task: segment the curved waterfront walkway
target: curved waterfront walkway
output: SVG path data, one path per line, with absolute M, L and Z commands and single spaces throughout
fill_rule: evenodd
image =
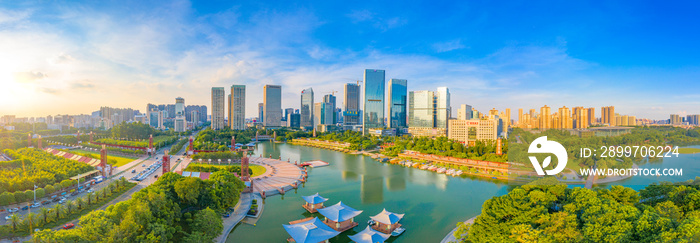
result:
M 458 240 L 454 237 L 454 233 L 457 229 L 457 227 L 456 227 L 446 235 L 441 242 L 441 243 L 458 242 Z M 469 219 L 466 221 L 463 222 L 466 224 L 473 224 L 475 219 L 480 215 L 478 215 L 474 217 Z
M 230 216 L 229 218 L 224 218 L 223 223 L 223 229 L 222 234 L 217 237 L 214 242 L 222 243 L 226 242 L 228 236 L 235 226 L 245 218 L 247 213 L 250 209 L 252 202 L 253 197 L 251 193 L 242 193 L 240 198 L 238 202 L 234 208 L 234 212 Z
M 303 177 L 303 170 L 294 164 L 276 159 L 257 157 L 251 157 L 249 163 L 262 166 L 266 168 L 266 170 L 264 174 L 251 178 L 253 182 L 253 189 L 255 193 L 260 194 L 265 191 L 265 196 L 268 196 L 283 193 L 301 184 Z

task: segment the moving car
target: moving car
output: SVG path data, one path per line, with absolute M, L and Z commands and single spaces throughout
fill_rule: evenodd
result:
M 90 193 L 95 192 L 91 189 L 89 189 L 88 188 L 87 193 Z
M 52 203 L 50 201 L 46 200 L 47 201 L 42 201 L 41 203 L 42 205 L 46 205 Z
M 9 211 L 7 212 L 13 213 L 19 211 L 19 208 L 11 208 L 7 210 Z
M 10 220 L 12 216 L 13 215 L 15 214 L 9 214 L 11 215 L 7 215 L 5 218 L 6 220 Z
M 136 170 L 135 169 L 130 172 L 132 173 L 136 173 Z
M 57 202 L 61 200 L 61 198 L 60 198 L 56 197 L 58 198 L 54 198 L 53 197 L 52 202 Z
M 38 202 L 31 205 L 32 208 L 36 208 L 41 206 L 41 203 Z
M 65 229 L 69 229 L 74 227 L 74 224 L 73 223 L 70 223 L 66 224 L 61 228 Z
M 29 208 L 29 206 L 25 206 L 20 209 L 24 210 L 28 210 Z

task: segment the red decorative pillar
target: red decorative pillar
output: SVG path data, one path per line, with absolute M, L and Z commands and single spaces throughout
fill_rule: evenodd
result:
M 250 176 L 248 171 L 249 167 L 249 158 L 244 154 L 242 158 L 241 159 L 241 180 L 245 181 L 249 181 L 249 178 Z
M 168 151 L 166 150 L 162 160 L 162 170 L 163 174 L 170 172 L 170 156 L 168 155 Z
M 101 160 L 99 165 L 101 168 L 102 172 L 102 176 L 106 176 L 105 169 L 106 171 L 107 159 L 107 154 L 106 145 L 102 145 L 102 149 L 100 150 Z
M 498 155 L 502 155 L 501 146 L 501 139 L 497 139 L 496 150 L 496 154 Z
M 31 140 L 31 134 L 28 134 L 27 148 L 28 147 L 32 147 Z
M 194 137 L 190 136 L 189 141 L 189 147 L 188 145 L 189 149 L 187 150 L 191 153 L 187 153 L 193 155 L 194 153 L 193 138 Z
M 42 140 L 41 135 L 38 135 L 38 142 L 37 140 L 38 144 L 38 148 L 40 149 L 43 149 L 42 144 Z
M 148 149 L 149 155 L 153 155 L 154 153 L 153 144 L 153 140 L 152 133 L 149 137 L 149 147 Z
M 231 146 L 230 151 L 235 151 L 235 138 L 233 135 L 231 141 Z

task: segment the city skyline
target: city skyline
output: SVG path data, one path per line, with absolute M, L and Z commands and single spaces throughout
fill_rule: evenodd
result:
M 482 110 L 493 107 L 499 109 L 548 105 L 555 107 L 581 105 L 598 108 L 613 103 L 618 109 L 641 118 L 667 119 L 668 114 L 690 115 L 700 113 L 700 84 L 695 81 L 700 63 L 696 57 L 700 51 L 695 45 L 698 35 L 687 20 L 693 16 L 687 3 L 670 6 L 675 11 L 650 15 L 646 12 L 658 8 L 651 3 L 610 5 L 604 14 L 585 3 L 559 3 L 540 8 L 540 4 L 499 6 L 474 3 L 453 3 L 448 6 L 434 6 L 424 1 L 398 7 L 387 4 L 359 4 L 353 9 L 337 8 L 321 4 L 304 6 L 266 3 L 234 5 L 202 5 L 198 3 L 177 2 L 166 5 L 150 3 L 127 9 L 116 3 L 51 3 L 11 2 L 0 6 L 1 39 L 0 52 L 8 54 L 0 58 L 0 77 L 5 88 L 0 91 L 0 113 L 28 117 L 62 114 L 86 114 L 100 106 L 125 107 L 141 110 L 146 103 L 169 103 L 175 97 L 183 97 L 191 104 L 209 104 L 209 87 L 228 87 L 234 83 L 246 85 L 248 90 L 258 92 L 268 83 L 282 85 L 282 104 L 297 104 L 299 92 L 306 87 L 314 87 L 318 94 L 338 90 L 337 97 L 343 97 L 342 85 L 362 79 L 362 70 L 369 68 L 387 70 L 386 77 L 410 79 L 409 90 L 428 90 L 445 85 L 455 94 L 452 105 L 469 104 Z M 419 9 L 426 14 L 447 10 L 452 14 L 463 12 L 457 19 L 433 19 L 410 9 Z M 246 110 L 255 111 L 262 97 L 246 101 Z M 498 19 L 503 15 L 518 15 L 519 23 Z M 583 17 L 592 20 L 583 25 L 577 20 Z M 428 26 L 441 26 L 430 31 Z M 520 11 L 524 7 L 533 11 Z

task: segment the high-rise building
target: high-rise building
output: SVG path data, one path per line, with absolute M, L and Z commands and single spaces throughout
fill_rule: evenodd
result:
M 435 92 L 436 98 L 436 127 L 441 128 L 448 129 L 448 121 L 451 116 L 451 105 L 449 89 L 446 87 L 438 87 L 436 94 Z
M 523 110 L 524 109 L 520 108 L 518 110 L 518 124 L 521 125 L 526 123 L 523 120 Z
M 389 83 L 388 102 L 388 108 L 389 112 L 388 121 L 389 127 L 392 128 L 402 129 L 407 127 L 407 80 L 403 79 L 390 79 Z
M 283 120 L 286 121 L 287 121 L 288 117 L 289 114 L 293 114 L 294 113 L 294 109 L 292 108 L 287 108 L 285 109 L 284 110 Z
M 186 124 L 185 117 L 181 115 L 179 116 L 177 116 L 174 121 L 174 131 L 177 132 L 184 132 L 186 129 Z
M 325 103 L 329 103 L 332 108 L 332 113 L 333 111 L 332 117 L 330 118 L 332 122 L 327 125 L 333 124 L 337 124 L 337 118 L 335 113 L 336 105 L 336 96 L 335 96 L 331 94 L 328 94 L 324 96 L 323 101 Z
M 589 126 L 589 122 L 588 115 L 589 114 L 588 109 L 581 107 L 573 107 L 572 110 L 573 124 L 573 128 L 580 129 L 584 129 L 588 127 Z
M 670 117 L 669 123 L 673 125 L 678 125 L 682 123 L 679 115 L 677 114 L 671 114 Z
M 282 108 L 281 107 L 281 85 L 264 85 L 264 106 L 263 123 L 265 127 L 280 127 L 281 125 Z
M 193 110 L 194 111 L 191 111 L 190 117 L 193 119 L 189 121 L 192 122 L 194 126 L 197 126 L 199 122 L 199 112 L 197 110 Z
M 231 129 L 236 130 L 241 130 L 245 129 L 245 102 L 246 96 L 245 85 L 231 85 L 231 97 L 229 103 L 229 125 Z
M 364 96 L 363 121 L 362 125 L 363 129 L 363 134 L 368 134 L 369 129 L 378 128 L 384 128 L 384 121 L 385 117 L 384 113 L 385 105 L 385 70 L 366 69 L 364 73 Z
M 287 126 L 290 127 L 296 128 L 300 127 L 300 121 L 301 115 L 298 113 L 289 113 L 287 117 Z
M 546 105 L 542 107 L 541 106 L 540 117 L 540 121 L 539 128 L 542 130 L 546 130 L 552 127 L 552 125 L 551 108 Z
M 572 129 L 573 127 L 572 117 L 571 114 L 571 110 L 565 106 L 564 106 L 560 108 L 558 113 L 559 115 L 559 123 L 558 128 L 565 129 Z
M 314 104 L 314 128 L 317 128 L 319 124 L 320 125 L 333 125 L 333 118 L 334 110 L 331 103 L 323 102 L 319 102 Z
M 303 129 L 308 130 L 312 130 L 314 127 L 314 93 L 312 88 L 302 90 L 301 94 L 300 119 L 300 125 Z
M 601 110 L 601 123 L 606 123 L 610 125 L 611 126 L 616 126 L 616 119 L 615 115 L 614 106 L 608 106 L 606 107 L 602 107 Z
M 225 128 L 225 118 L 224 120 L 225 112 L 225 91 L 224 87 L 212 87 L 212 93 L 211 97 L 212 103 L 211 127 L 213 130 L 217 130 Z
M 458 114 L 457 119 L 462 120 L 467 120 L 472 119 L 472 107 L 469 105 L 465 104 L 461 104 L 460 109 L 458 109 Z
M 587 114 L 588 122 L 587 120 L 588 126 L 589 126 L 594 124 L 596 120 L 595 113 L 595 108 L 593 107 L 589 107 L 587 110 Z
M 360 124 L 360 88 L 359 84 L 347 83 L 344 87 L 344 102 L 345 108 L 343 114 L 343 124 L 348 127 Z
M 207 120 L 207 110 L 206 106 L 202 105 L 187 105 L 189 106 L 185 106 L 185 111 L 186 121 L 193 122 L 196 120 L 196 121 L 200 122 L 206 122 Z M 193 111 L 197 111 L 197 116 L 199 117 L 194 118 L 192 117 Z M 197 126 L 196 122 L 195 123 Z
M 258 103 L 258 117 L 257 122 L 262 124 L 264 119 L 264 103 Z
M 689 125 L 700 125 L 700 115 L 687 115 L 686 120 L 687 121 Z
M 449 90 L 445 87 L 440 87 L 437 92 L 429 91 L 409 91 L 409 106 L 408 131 L 414 136 L 422 136 L 433 137 L 446 136 L 447 134 L 449 115 Z
M 175 109 L 175 113 L 176 117 L 179 116 L 183 116 L 185 111 L 184 109 L 185 107 L 185 102 L 184 98 L 178 97 L 176 99 Z
M 149 125 L 152 127 L 160 129 L 162 124 L 158 123 L 162 121 L 159 117 L 159 116 L 161 112 L 159 111 L 150 111 L 148 115 L 149 121 Z

